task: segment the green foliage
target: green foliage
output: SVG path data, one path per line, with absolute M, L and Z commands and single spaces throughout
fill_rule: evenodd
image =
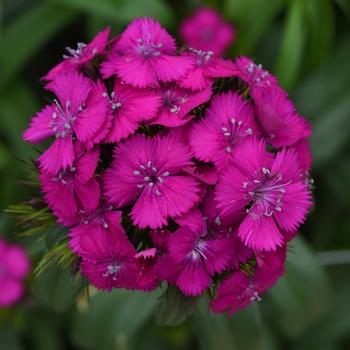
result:
M 185 321 L 188 317 L 192 315 L 195 310 L 197 302 L 197 298 L 189 297 L 184 296 L 175 286 L 169 286 L 161 297 L 155 314 L 155 319 L 158 325 L 163 326 L 176 326 L 180 324 Z

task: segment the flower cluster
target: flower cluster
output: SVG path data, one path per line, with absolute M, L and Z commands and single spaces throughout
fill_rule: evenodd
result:
M 79 43 L 77 49 L 68 49 L 68 56 L 45 76 L 46 89 L 56 96 L 32 119 L 30 127 L 24 133 L 24 140 L 37 143 L 49 138 L 54 141 L 38 160 L 42 192 L 59 223 L 69 228 L 69 247 L 79 256 L 81 273 L 99 289 L 125 288 L 152 291 L 164 282 L 177 286 L 185 296 L 199 296 L 210 289 L 211 307 L 214 312 L 234 311 L 257 299 L 283 275 L 287 241 L 292 239 L 305 218 L 311 203 L 308 175 L 311 163 L 308 141 L 311 131 L 309 123 L 297 113 L 287 95 L 279 86 L 275 77 L 248 58 L 242 57 L 232 61 L 197 47 L 177 51 L 174 38 L 152 18 L 135 19 L 119 36 L 109 40 L 109 28 L 98 34 L 89 45 Z
M 24 290 L 23 281 L 24 278 L 28 273 L 30 269 L 30 262 L 23 248 L 18 246 L 9 244 L 0 238 L 0 308 L 10 306 L 17 302 L 23 295 Z

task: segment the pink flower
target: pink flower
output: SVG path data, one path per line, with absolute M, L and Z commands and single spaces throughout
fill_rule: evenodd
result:
M 309 172 L 311 168 L 312 160 L 312 156 L 308 139 L 301 139 L 293 145 L 290 148 L 294 149 L 297 155 L 298 161 L 301 171 L 301 177 L 305 179 L 307 179 L 309 175 Z
M 107 170 L 104 179 L 105 193 L 111 202 L 119 208 L 128 205 L 133 205 L 131 216 L 135 224 L 141 228 L 149 227 L 158 228 L 167 223 L 167 218 L 177 216 L 187 211 L 198 202 L 200 189 L 197 180 L 193 177 L 182 174 L 182 169 L 190 164 L 191 153 L 189 149 L 177 139 L 169 136 L 148 138 L 143 135 L 137 135 L 119 144 L 115 151 L 115 158 L 111 169 Z
M 278 83 L 277 79 L 260 65 L 255 64 L 250 58 L 243 56 L 236 59 L 235 64 L 236 67 L 233 70 L 232 75 L 237 77 L 243 80 L 250 88 L 254 97 L 266 89 L 271 89 L 278 88 Z
M 311 133 L 311 128 L 307 121 L 297 114 L 292 103 L 288 98 L 283 90 L 279 89 L 269 89 L 255 98 L 255 110 L 257 119 L 267 143 L 269 143 L 275 147 L 289 146 L 297 142 L 301 138 L 309 137 Z
M 108 27 L 103 31 L 97 34 L 91 43 L 87 44 L 80 42 L 77 45 L 77 49 L 73 49 L 68 47 L 66 49 L 69 54 L 63 56 L 64 60 L 49 71 L 42 79 L 47 80 L 53 80 L 60 74 L 66 72 L 70 70 L 76 70 L 97 56 L 103 53 L 108 42 L 108 38 L 110 33 L 110 28 Z
M 134 256 L 138 259 L 139 267 L 139 275 L 137 279 L 138 289 L 148 292 L 153 290 L 158 287 L 160 282 L 156 273 L 157 253 L 157 249 L 153 247 L 153 248 L 146 249 L 139 252 Z
M 218 12 L 213 9 L 201 7 L 197 10 L 194 15 L 188 18 L 181 24 L 180 31 L 181 36 L 188 46 L 205 51 L 211 51 L 218 55 L 222 55 L 233 42 L 235 38 L 235 29 L 233 25 L 223 21 Z
M 159 81 L 168 82 L 177 80 L 184 76 L 193 64 L 192 60 L 186 57 L 176 56 L 176 46 L 175 41 L 161 25 L 152 18 L 143 17 L 145 18 L 135 19 L 131 23 L 116 42 L 113 48 L 114 50 L 113 54 L 109 56 L 108 60 L 102 64 L 102 73 L 105 78 L 110 76 L 116 74 L 125 82 L 137 87 L 159 86 Z
M 126 138 L 137 130 L 140 124 L 153 118 L 156 116 L 161 104 L 161 97 L 151 90 L 149 89 L 139 89 L 126 84 L 117 79 L 114 81 L 114 88 L 109 97 L 106 87 L 103 85 L 102 90 L 102 94 L 108 101 L 110 108 L 110 112 L 112 116 L 112 125 L 110 130 L 106 129 L 108 134 L 106 138 L 106 142 L 118 142 L 122 139 Z
M 223 271 L 228 267 L 232 254 L 232 241 L 228 238 L 217 238 L 208 231 L 205 221 L 198 209 L 196 209 L 175 220 L 182 226 L 171 235 L 168 243 L 169 257 L 168 264 L 172 264 L 178 268 L 175 276 L 170 276 L 167 278 L 169 282 L 174 281 L 175 283 L 185 295 L 195 296 L 200 295 L 210 286 L 211 280 L 215 273 L 219 273 Z M 167 264 L 163 265 L 165 275 L 172 271 L 167 268 Z
M 232 76 L 232 71 L 235 67 L 234 63 L 230 60 L 224 60 L 223 58 L 214 56 L 212 51 L 204 51 L 191 48 L 186 52 L 182 55 L 193 58 L 195 63 L 193 68 L 180 80 L 178 82 L 179 86 L 193 90 L 199 90 L 211 86 L 214 78 L 221 78 L 228 77 Z
M 253 276 L 248 276 L 244 271 L 236 271 L 223 280 L 218 287 L 216 298 L 212 301 L 211 306 L 212 310 L 217 313 L 228 311 L 230 316 L 238 310 L 248 306 L 253 301 L 261 301 L 261 294 L 265 293 L 267 289 L 271 288 L 284 273 L 284 265 L 286 254 L 285 246 L 263 261 L 262 265 L 258 265 Z
M 122 212 L 113 210 L 113 206 L 102 200 L 101 200 L 98 206 L 89 211 L 81 209 L 78 212 L 75 218 L 75 222 L 67 225 L 72 226 L 68 235 L 70 237 L 69 246 L 72 250 L 80 256 L 85 255 L 81 247 L 81 241 L 86 236 L 91 234 L 94 235 L 100 235 L 102 231 L 111 232 L 111 234 L 115 234 L 116 232 L 123 233 L 125 232 L 121 224 Z
M 248 101 L 244 101 L 240 95 L 230 92 L 226 94 L 220 94 L 215 96 L 212 100 L 211 105 L 206 111 L 206 117 L 194 124 L 190 133 L 190 145 L 196 157 L 202 161 L 213 162 L 217 167 L 219 171 L 224 171 L 232 158 L 232 152 L 237 145 L 250 137 L 254 134 L 257 135 L 257 127 L 254 120 L 253 108 Z
M 105 100 L 97 94 L 96 88 L 92 81 L 77 72 L 69 72 L 58 76 L 54 81 L 48 83 L 47 88 L 54 92 L 58 98 L 53 104 L 47 106 L 32 119 L 30 127 L 25 131 L 23 136 L 25 140 L 34 143 L 40 142 L 52 136 L 55 136 L 55 140 L 45 153 L 39 158 L 40 165 L 43 171 L 53 174 L 57 174 L 61 169 L 66 170 L 72 167 L 74 160 L 74 156 L 73 137 L 84 143 L 96 143 L 100 141 L 94 137 L 99 134 L 100 129 L 104 126 L 108 116 L 107 111 L 107 104 Z
M 195 116 L 187 114 L 196 107 L 206 102 L 210 99 L 212 93 L 211 86 L 210 86 L 200 91 L 194 92 L 190 90 L 181 88 L 181 87 L 174 83 L 164 85 L 157 89 L 158 94 L 162 100 L 162 106 L 157 117 L 152 120 L 151 124 L 158 124 L 170 127 L 175 127 L 183 125 L 193 118 Z
M 75 144 L 75 152 L 74 161 L 71 167 L 60 171 L 54 175 L 41 171 L 39 178 L 41 183 L 41 187 L 48 205 L 53 211 L 62 221 L 74 219 L 79 210 L 94 210 L 98 205 L 100 198 L 100 192 L 99 185 L 94 175 L 99 157 L 99 150 L 95 149 L 88 152 L 84 152 L 80 144 Z
M 109 291 L 113 288 L 137 289 L 138 268 L 137 261 L 135 257 L 136 251 L 124 233 L 117 232 L 101 231 L 98 235 L 94 232 L 85 236 L 81 241 L 81 248 L 84 253 L 83 260 L 81 265 L 82 273 L 88 280 L 98 288 Z
M 0 239 L 0 308 L 10 306 L 17 302 L 22 296 L 24 291 L 23 282 L 24 277 L 27 275 L 30 269 L 30 262 L 23 248 L 6 243 L 3 239 Z
M 246 210 L 245 218 L 239 227 L 238 235 L 247 246 L 256 250 L 275 250 L 284 243 L 283 231 L 295 231 L 304 220 L 311 203 L 311 196 L 307 185 L 301 181 L 299 168 L 296 153 L 292 150 L 283 150 L 276 155 L 275 159 L 266 151 L 264 142 L 252 138 L 237 146 L 233 153 L 233 162 L 235 166 L 231 166 L 223 173 L 216 190 L 216 199 L 218 203 L 218 207 L 223 214 L 230 215 L 233 221 Z

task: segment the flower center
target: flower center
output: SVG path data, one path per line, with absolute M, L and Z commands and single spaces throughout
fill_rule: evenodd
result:
M 203 259 L 207 260 L 206 251 L 207 248 L 206 247 L 207 245 L 205 241 L 201 240 L 199 240 L 196 244 L 194 248 L 191 252 L 191 259 L 194 260 Z
M 69 47 L 66 47 L 66 51 L 68 52 L 68 55 L 63 55 L 64 60 L 65 59 L 69 58 L 73 58 L 77 59 L 81 57 L 83 53 L 84 49 L 88 46 L 85 43 L 79 42 L 77 44 L 77 49 L 73 49 Z
M 145 59 L 149 59 L 153 57 L 160 56 L 161 52 L 160 51 L 163 45 L 161 42 L 156 43 L 151 40 L 152 35 L 150 34 L 152 33 L 148 33 L 145 39 L 141 37 L 137 39 L 136 49 L 138 53 L 141 57 Z
M 228 126 L 223 126 L 222 129 L 221 128 L 224 137 L 224 141 L 226 146 L 225 150 L 229 153 L 233 152 L 232 151 L 232 148 L 243 138 L 246 136 L 252 135 L 253 132 L 251 128 L 245 128 L 244 122 L 241 120 L 236 121 L 235 118 L 231 118 Z
M 133 171 L 133 175 L 137 177 L 141 181 L 137 185 L 138 188 L 143 189 L 147 186 L 152 189 L 154 189 L 157 196 L 161 196 L 160 188 L 164 181 L 166 177 L 170 175 L 169 171 L 167 171 L 160 173 L 150 159 L 146 164 L 141 164 L 139 168 Z
M 200 67 L 206 65 L 209 61 L 213 55 L 213 53 L 212 51 L 208 51 L 198 50 L 193 48 L 189 48 L 189 51 L 195 55 L 197 59 L 196 62 L 197 66 Z
M 106 277 L 112 277 L 112 281 L 113 279 L 114 281 L 117 279 L 117 275 L 120 270 L 122 266 L 118 263 L 114 263 L 107 266 L 106 272 L 101 276 Z
M 243 182 L 243 188 L 247 190 L 247 196 L 250 200 L 249 207 L 246 212 L 254 218 L 252 219 L 260 219 L 265 216 L 272 216 L 275 211 L 282 212 L 283 197 L 286 190 L 285 187 L 289 185 L 290 182 L 282 182 L 282 175 L 278 173 L 272 175 L 269 169 L 263 167 L 252 182 Z
M 116 99 L 115 93 L 116 92 L 112 91 L 109 98 L 107 91 L 102 94 L 102 96 L 108 98 L 110 104 L 112 109 L 114 112 L 120 109 L 122 105 L 122 103 Z
M 272 85 L 269 79 L 265 79 L 269 76 L 269 72 L 263 69 L 261 64 L 255 64 L 251 61 L 249 64 L 245 66 L 245 70 L 248 74 L 249 75 L 252 82 L 258 84 L 262 82 L 268 86 Z
M 73 125 L 77 118 L 79 112 L 83 110 L 83 106 L 79 106 L 78 111 L 73 111 L 70 100 L 67 101 L 64 109 L 57 100 L 54 100 L 55 104 L 55 112 L 52 114 L 52 118 L 50 122 L 50 126 L 56 137 L 57 138 L 64 138 L 69 135 L 72 135 L 73 131 Z
M 183 105 L 187 100 L 187 96 L 179 96 L 174 90 L 170 89 L 165 89 L 163 93 L 163 106 L 168 109 L 172 113 L 177 114 L 181 109 L 181 105 Z
M 76 169 L 75 167 L 71 167 L 70 169 L 62 170 L 57 174 L 57 176 L 52 178 L 53 181 L 58 182 L 59 182 L 65 185 L 74 179 L 75 175 Z
M 80 211 L 81 219 L 82 222 L 87 225 L 91 223 L 94 224 L 101 226 L 106 229 L 108 229 L 109 225 L 104 216 L 105 213 L 113 210 L 113 206 L 108 205 L 104 204 L 106 205 L 102 205 L 96 209 L 96 210 L 91 213 L 87 212 L 83 210 Z

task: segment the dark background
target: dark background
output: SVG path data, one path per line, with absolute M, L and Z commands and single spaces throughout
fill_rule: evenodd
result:
M 78 349 L 119 350 L 139 349 L 143 350 L 178 349 L 224 350 L 228 349 L 249 350 L 291 349 L 296 350 L 350 350 L 350 86 L 350 2 L 346 0 L 214 0 L 210 1 L 122 0 L 7 0 L 1 2 L 0 53 L 0 213 L 11 204 L 29 199 L 32 190 L 20 182 L 26 177 L 27 161 L 38 153 L 20 138 L 32 115 L 47 101 L 39 78 L 61 59 L 65 46 L 75 47 L 77 41 L 89 41 L 97 31 L 110 24 L 114 35 L 118 33 L 135 17 L 147 15 L 154 16 L 176 36 L 178 24 L 198 6 L 205 4 L 217 8 L 225 18 L 237 26 L 237 39 L 228 52 L 228 56 L 249 55 L 277 75 L 282 85 L 290 94 L 298 109 L 313 125 L 312 148 L 314 158 L 313 169 L 315 204 L 307 223 L 303 226 L 299 235 L 290 245 L 286 276 L 262 300 L 232 317 L 209 315 L 204 305 L 198 305 L 193 316 L 177 327 L 158 327 L 154 316 L 159 294 L 128 293 L 117 291 L 110 294 L 96 293 L 92 288 L 88 304 L 85 289 L 81 292 L 81 281 L 72 280 L 70 271 L 51 267 L 38 278 L 28 277 L 28 293 L 21 304 L 8 310 L 0 310 L 0 350 L 32 349 L 39 350 Z M 18 237 L 20 229 L 13 218 L 6 214 L 0 214 L 0 233 L 10 240 L 19 241 L 27 247 L 34 265 L 43 254 L 50 249 L 50 238 Z M 165 321 L 169 322 L 187 310 L 174 308 Z

